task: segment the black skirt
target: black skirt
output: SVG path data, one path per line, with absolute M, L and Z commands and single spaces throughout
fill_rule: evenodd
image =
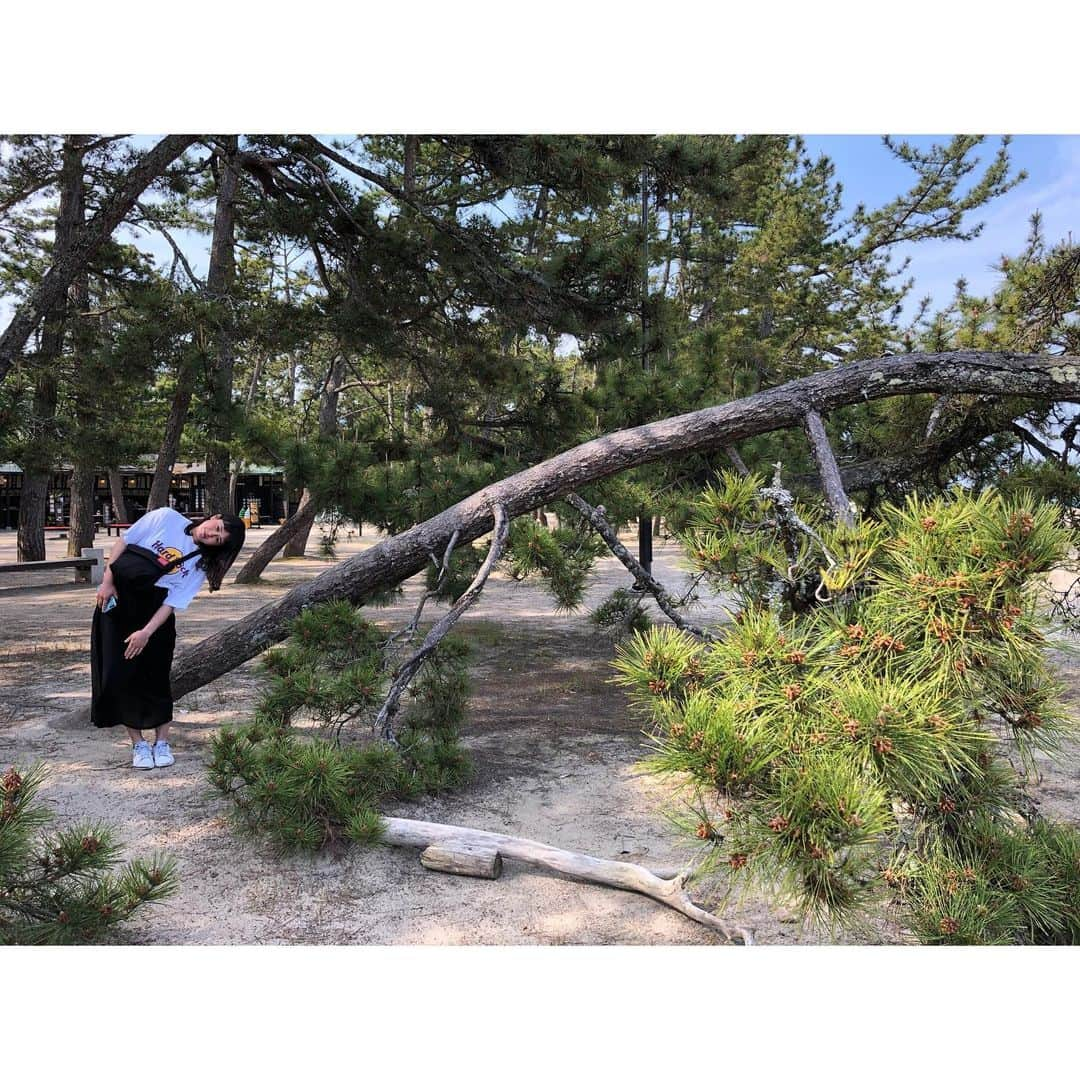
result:
M 153 584 L 159 575 L 135 552 L 129 550 L 121 553 L 112 566 L 113 580 L 117 590 L 117 604 L 110 612 L 94 611 L 91 635 L 92 700 L 91 719 L 94 726 L 102 728 L 120 725 L 139 730 L 155 728 L 171 722 L 173 711 L 170 674 L 176 639 L 175 619 L 172 614 L 150 637 L 143 651 L 131 660 L 124 658 L 127 636 L 145 626 L 168 597 L 168 591 Z

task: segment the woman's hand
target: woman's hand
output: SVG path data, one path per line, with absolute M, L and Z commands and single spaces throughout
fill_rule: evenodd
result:
M 109 598 L 118 595 L 116 587 L 109 578 L 106 578 L 99 587 L 96 596 L 96 604 L 98 608 L 102 608 Z
M 151 631 L 144 628 L 131 634 L 124 640 L 127 644 L 127 648 L 124 655 L 126 659 L 133 659 L 144 650 L 151 636 Z

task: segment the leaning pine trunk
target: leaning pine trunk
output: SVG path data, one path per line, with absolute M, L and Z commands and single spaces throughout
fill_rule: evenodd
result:
M 337 356 L 331 363 L 320 397 L 319 416 L 319 431 L 322 438 L 331 439 L 337 432 L 337 417 L 340 388 L 344 380 L 345 366 L 343 358 Z M 314 517 L 311 517 L 307 524 L 301 527 L 295 536 L 285 547 L 285 557 L 304 557 Z M 312 499 L 311 490 L 305 486 L 297 510 L 298 514 L 305 510 Z
M 922 393 L 951 391 L 1080 402 L 1080 357 L 1066 355 L 1049 357 L 973 350 L 931 354 L 915 353 L 848 363 L 745 398 L 631 429 L 606 434 L 476 492 L 436 516 L 339 563 L 178 655 L 171 676 L 176 699 L 224 674 L 287 636 L 290 623 L 307 606 L 332 599 L 347 599 L 357 604 L 374 591 L 387 588 L 426 568 L 433 553 L 443 551 L 455 531 L 461 544 L 477 539 L 493 528 L 493 505 L 501 501 L 513 518 L 599 479 L 658 460 L 713 449 L 765 432 L 801 425 L 810 402 L 821 415 L 853 402 Z
M 303 491 L 294 517 L 303 515 L 304 523 L 299 526 L 292 537 L 284 547 L 284 557 L 289 558 L 302 558 L 305 554 L 310 532 L 314 523 L 315 513 L 306 513 L 313 499 L 309 488 L 305 487 Z
M 124 490 L 122 477 L 118 468 L 110 468 L 108 472 L 113 512 L 115 516 L 115 520 L 119 522 L 128 523 L 132 521 L 131 513 Z
M 306 506 L 299 510 L 267 538 L 247 561 L 235 577 L 234 582 L 238 584 L 250 584 L 258 581 L 262 572 L 278 552 L 304 527 L 310 528 L 316 514 L 316 504 L 310 500 Z

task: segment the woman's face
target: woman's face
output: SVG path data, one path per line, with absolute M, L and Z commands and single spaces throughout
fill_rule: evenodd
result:
M 220 515 L 215 515 L 202 522 L 193 529 L 191 534 L 196 541 L 207 546 L 220 546 L 225 543 L 228 535 L 226 527 Z

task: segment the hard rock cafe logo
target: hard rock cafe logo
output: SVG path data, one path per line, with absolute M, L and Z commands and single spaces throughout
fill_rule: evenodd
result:
M 174 547 L 165 547 L 159 544 L 153 545 L 158 552 L 158 564 L 163 567 L 174 560 L 181 558 L 182 552 L 178 549 Z M 175 574 L 181 570 L 181 566 L 177 565 L 168 571 L 168 575 Z

